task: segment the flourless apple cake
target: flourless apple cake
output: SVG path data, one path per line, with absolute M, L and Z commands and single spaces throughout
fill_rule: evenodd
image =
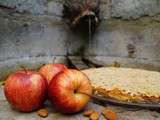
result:
M 160 72 L 137 69 L 127 68 L 104 67 L 104 68 L 93 69 L 83 70 L 84 73 L 88 76 L 91 81 L 92 85 L 94 89 L 94 94 L 103 96 L 104 97 L 115 99 L 121 101 L 135 102 L 156 103 L 160 103 Z

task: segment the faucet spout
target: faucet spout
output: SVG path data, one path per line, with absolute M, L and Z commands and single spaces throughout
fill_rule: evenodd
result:
M 100 8 L 100 3 L 99 1 L 101 0 L 81 0 L 78 2 L 74 0 L 70 0 L 67 5 L 64 5 L 64 11 L 63 9 L 64 17 L 65 18 L 66 18 L 70 27 L 73 29 L 76 29 L 77 32 L 78 29 L 82 29 L 87 30 L 88 28 L 88 23 L 90 19 L 91 21 L 92 28 L 93 30 L 91 31 L 95 31 L 95 30 L 98 26 L 100 22 L 100 16 L 99 18 Z

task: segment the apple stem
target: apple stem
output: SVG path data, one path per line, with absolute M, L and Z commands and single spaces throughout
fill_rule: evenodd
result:
M 28 71 L 24 65 L 21 65 L 21 67 L 25 72 L 26 74 Z
M 54 57 L 53 60 L 53 65 L 55 63 L 56 57 Z

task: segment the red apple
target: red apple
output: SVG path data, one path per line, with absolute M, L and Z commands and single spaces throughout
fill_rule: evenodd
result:
M 90 97 L 92 93 L 92 89 L 91 84 L 87 76 L 83 73 L 77 70 L 71 69 L 67 69 L 55 76 L 49 85 L 49 98 L 54 107 L 59 111 L 63 113 L 74 113 L 78 112 L 84 108 L 90 99 Z
M 46 97 L 47 87 L 47 82 L 44 77 L 40 74 L 36 72 L 30 71 L 19 71 L 9 76 L 5 83 L 4 90 L 4 91 L 6 98 L 11 105 L 16 109 L 23 112 L 30 112 L 35 110 L 39 108 L 43 103 Z
M 62 71 L 68 68 L 64 65 L 62 64 L 48 64 L 43 66 L 42 66 L 39 71 L 46 79 L 48 81 L 48 85 L 49 84 L 53 77 Z

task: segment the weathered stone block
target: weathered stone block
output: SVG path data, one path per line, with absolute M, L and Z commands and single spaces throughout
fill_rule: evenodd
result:
M 112 0 L 111 11 L 111 17 L 120 17 L 124 19 L 128 19 L 132 18 L 134 19 L 139 18 L 139 17 L 148 15 L 149 16 L 156 15 L 154 14 L 160 13 L 160 1 L 158 0 Z
M 44 14 L 45 8 L 45 6 L 46 0 L 0 0 L 0 5 L 5 6 L 9 8 L 13 8 L 11 9 L 21 12 L 29 12 L 35 14 Z
M 65 30 L 65 25 L 61 25 L 64 24 L 59 20 L 57 21 L 53 19 L 49 20 L 46 18 L 42 17 L 36 19 L 34 22 L 32 18 L 28 19 L 26 18 L 22 19 L 12 20 L 10 20 L 14 18 L 10 18 L 9 20 L 4 18 L 0 18 L 0 47 L 0 60 L 4 60 L 8 58 L 13 58 L 31 56 L 54 56 L 59 55 L 57 56 L 62 56 L 66 55 L 66 42 L 67 30 Z

